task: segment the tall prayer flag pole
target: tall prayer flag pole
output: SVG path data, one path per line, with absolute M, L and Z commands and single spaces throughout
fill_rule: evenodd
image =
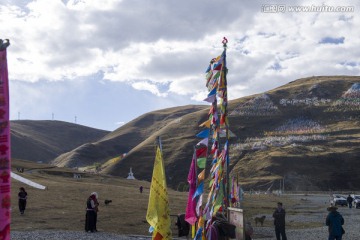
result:
M 172 239 L 170 214 L 167 188 L 165 171 L 162 153 L 161 139 L 159 137 L 157 142 L 156 153 L 150 190 L 148 206 L 146 217 L 147 221 L 150 225 L 153 233 L 152 238 L 154 240 L 162 240 L 160 239 L 168 240 Z
M 210 171 L 210 175 L 212 179 L 210 183 L 210 190 L 207 203 L 205 207 L 205 212 L 207 216 L 214 216 L 219 211 L 225 212 L 226 209 L 229 205 L 230 194 L 229 167 L 229 134 L 227 114 L 227 106 L 228 102 L 227 95 L 227 81 L 226 76 L 227 72 L 226 61 L 226 54 L 227 40 L 224 36 L 223 43 L 224 50 L 221 55 L 211 60 L 208 68 L 206 71 L 206 86 L 209 91 L 208 97 L 204 100 L 212 103 L 209 113 L 210 127 L 212 133 L 209 137 L 209 153 L 208 157 L 212 162 L 212 166 Z M 225 133 L 226 142 L 221 142 L 221 136 L 224 131 Z
M 227 88 L 227 72 L 228 72 L 226 60 L 226 52 L 227 44 L 228 40 L 224 37 L 223 41 L 222 41 L 224 49 L 224 53 L 223 68 L 222 70 L 223 72 L 222 76 L 223 84 L 220 84 L 220 86 L 223 86 L 223 90 L 222 105 L 221 110 L 222 108 L 222 114 L 221 116 L 224 120 L 223 124 L 225 125 L 226 149 L 225 148 L 226 160 L 226 207 L 227 209 L 230 205 L 230 191 L 229 160 L 230 162 L 229 155 L 229 125 L 227 115 L 228 117 L 228 112 L 227 107 L 228 103 Z M 221 125 L 221 120 L 220 123 Z
M 196 211 L 198 222 L 198 229 L 194 238 L 195 240 L 206 239 L 208 226 L 212 223 L 212 219 L 218 211 L 226 214 L 226 210 L 229 206 L 230 200 L 229 161 L 229 131 L 227 115 L 227 106 L 228 102 L 227 91 L 227 81 L 226 76 L 227 72 L 226 61 L 226 54 L 227 40 L 224 36 L 223 43 L 224 50 L 221 55 L 211 60 L 209 66 L 205 72 L 206 86 L 209 92 L 204 101 L 211 103 L 210 109 L 208 113 L 208 119 L 198 127 L 207 127 L 195 136 L 203 138 L 196 146 L 188 178 L 190 186 L 186 218 L 191 225 L 194 221 L 192 211 L 194 204 L 193 200 L 197 201 L 196 207 Z M 204 188 L 205 169 L 208 162 L 211 162 L 209 190 L 207 201 L 204 207 L 202 205 L 202 199 Z M 198 175 L 196 190 L 194 184 L 194 161 L 196 159 L 197 167 L 203 169 Z M 225 142 L 221 142 L 221 137 L 225 131 Z M 207 222 L 205 227 L 205 220 Z
M 10 206 L 10 195 L 11 183 L 10 179 L 11 169 L 10 131 L 9 120 L 9 84 L 8 79 L 7 56 L 7 47 L 11 44 L 7 38 L 4 42 L 1 38 L 0 40 L 0 200 L 1 204 L 0 217 L 0 231 L 1 235 L 0 238 L 6 240 L 10 240 Z

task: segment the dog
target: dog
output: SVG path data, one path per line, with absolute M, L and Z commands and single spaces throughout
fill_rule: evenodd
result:
M 107 198 L 104 202 L 106 206 L 107 205 L 113 201 L 111 200 L 107 200 Z
M 258 221 L 261 225 L 262 227 L 265 220 L 266 216 L 261 216 L 263 217 L 255 217 L 255 225 L 257 226 Z

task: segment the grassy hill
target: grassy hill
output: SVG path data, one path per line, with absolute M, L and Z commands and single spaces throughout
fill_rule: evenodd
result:
M 297 80 L 283 86 L 267 92 L 234 100 L 229 103 L 229 119 L 231 131 L 238 137 L 231 139 L 231 175 L 238 175 L 245 188 L 259 188 L 265 190 L 270 187 L 278 189 L 280 180 L 285 178 L 285 186 L 287 190 L 299 190 L 360 189 L 359 172 L 357 165 L 360 155 L 360 117 L 359 96 L 348 99 L 346 93 L 355 84 L 360 83 L 360 77 L 336 76 L 334 77 L 314 77 Z M 198 126 L 207 118 L 208 108 L 185 115 L 179 120 L 161 128 L 131 150 L 125 158 L 103 169 L 104 173 L 121 176 L 125 176 L 131 166 L 137 177 L 141 179 L 150 180 L 154 158 L 154 144 L 156 136 L 162 136 L 164 153 L 164 159 L 168 176 L 168 183 L 175 189 L 180 182 L 186 182 L 186 178 L 190 164 L 194 145 L 199 141 L 195 136 L 203 129 Z
M 280 180 L 284 179 L 286 190 L 341 190 L 360 189 L 360 171 L 357 166 L 360 155 L 360 77 L 348 76 L 323 76 L 311 77 L 297 80 L 267 92 L 241 98 L 228 102 L 230 129 L 237 137 L 231 139 L 230 153 L 231 157 L 231 175 L 238 176 L 245 189 L 259 189 L 278 188 Z M 96 141 L 86 143 L 73 150 L 61 155 L 52 162 L 58 166 L 75 167 L 86 167 L 97 163 L 101 173 L 117 176 L 126 177 L 131 166 L 136 178 L 150 181 L 155 154 L 155 140 L 158 135 L 162 138 L 164 158 L 169 186 L 175 188 L 182 182 L 186 181 L 194 146 L 201 140 L 194 136 L 203 129 L 198 125 L 207 119 L 209 106 L 185 106 L 151 112 L 143 115 Z
M 12 150 L 11 154 L 13 158 L 30 160 L 31 161 L 48 163 L 61 154 L 69 151 L 85 143 L 96 141 L 110 132 L 80 125 L 61 121 L 49 120 L 38 121 L 32 120 L 14 120 L 10 122 L 11 130 L 11 144 Z
M 273 188 L 278 188 L 280 179 L 285 178 L 285 188 L 292 190 L 346 190 L 360 189 L 359 178 L 359 171 L 356 164 L 360 158 L 360 77 L 336 76 L 332 77 L 314 77 L 297 80 L 266 93 L 278 109 L 278 112 L 265 116 L 258 116 L 249 114 L 245 116 L 239 116 L 235 114 L 230 117 L 230 124 L 239 130 L 239 138 L 231 150 L 232 156 L 232 172 L 240 175 L 243 183 L 254 188 L 262 186 L 264 190 L 274 184 Z M 233 102 L 231 106 L 239 107 L 244 101 L 238 100 Z M 237 157 L 243 153 L 243 158 Z M 306 100 L 302 102 L 296 100 Z
M 161 129 L 178 121 L 185 115 L 198 111 L 205 108 L 205 106 L 185 106 L 160 110 L 144 114 L 105 136 L 97 142 L 87 143 L 69 152 L 63 154 L 56 158 L 53 162 L 56 166 L 77 167 L 85 167 L 97 163 L 103 164 L 109 160 L 120 156 L 125 153 L 127 153 L 127 157 L 137 146 L 142 146 L 144 140 L 151 141 L 153 134 L 161 133 Z M 122 172 L 118 172 L 115 176 L 121 176 L 126 177 L 130 167 L 126 167 Z M 144 155 L 149 154 L 153 154 L 153 148 L 151 152 L 152 153 L 144 151 Z M 149 163 L 146 167 L 152 168 L 153 163 Z M 139 176 L 140 179 L 146 179 Z M 154 157 L 150 155 L 150 159 Z

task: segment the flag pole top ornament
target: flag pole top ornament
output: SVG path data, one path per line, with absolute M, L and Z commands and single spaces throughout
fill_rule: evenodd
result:
M 222 44 L 223 42 L 223 47 L 226 48 L 227 46 L 228 41 L 226 37 L 223 37 Z
M 10 43 L 9 39 L 5 39 L 5 40 L 0 39 L 0 51 L 2 51 L 6 49 L 10 44 Z

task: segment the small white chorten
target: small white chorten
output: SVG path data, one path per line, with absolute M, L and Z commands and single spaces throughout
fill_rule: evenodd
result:
M 130 173 L 129 171 L 127 179 L 135 180 L 135 178 L 132 171 L 132 169 L 130 166 Z

